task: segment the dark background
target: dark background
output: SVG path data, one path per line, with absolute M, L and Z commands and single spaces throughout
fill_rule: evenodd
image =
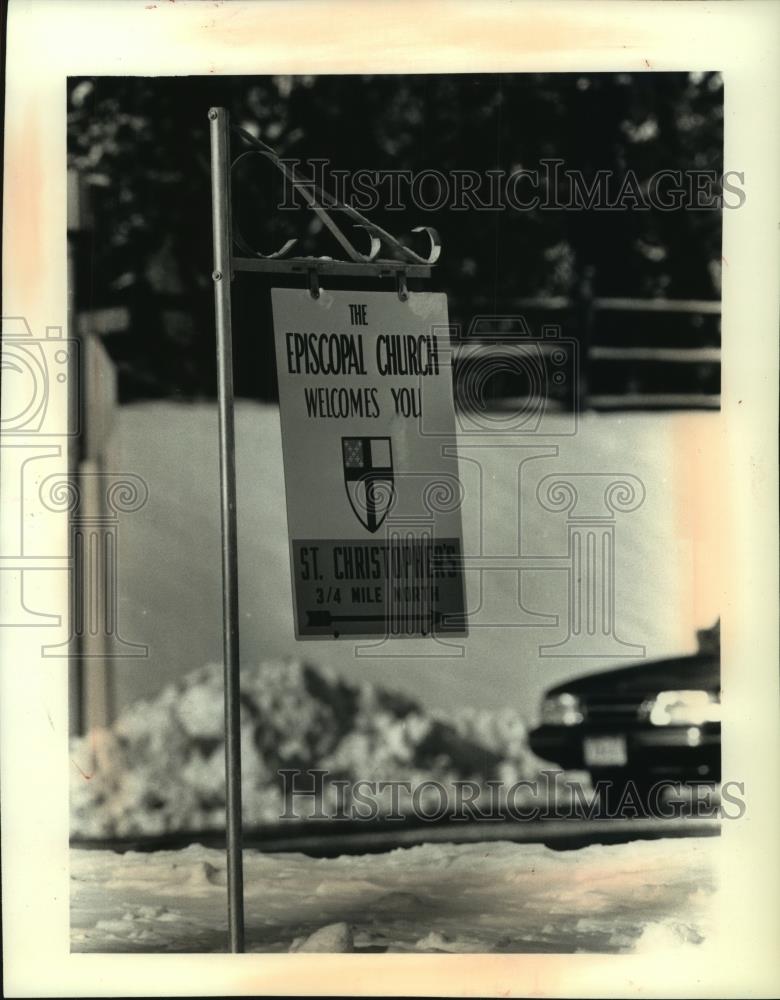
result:
M 329 159 L 333 170 L 493 170 L 538 169 L 542 158 L 562 158 L 564 170 L 581 170 L 589 181 L 599 169 L 614 171 L 618 182 L 628 169 L 644 180 L 661 169 L 722 171 L 723 89 L 718 73 L 627 73 L 424 76 L 81 78 L 68 82 L 68 164 L 79 171 L 90 193 L 92 224 L 77 236 L 76 303 L 80 310 L 124 305 L 130 316 L 128 327 L 104 339 L 118 369 L 120 401 L 150 398 L 202 399 L 215 393 L 208 107 L 227 106 L 234 123 L 248 127 L 284 157 Z M 717 209 L 570 211 L 566 210 L 431 212 L 412 207 L 400 212 L 374 211 L 369 217 L 424 253 L 427 239 L 410 235 L 414 225 L 432 225 L 440 231 L 444 250 L 429 287 L 448 293 L 451 320 L 466 328 L 475 314 L 517 314 L 522 296 L 576 295 L 584 289 L 601 296 L 719 299 L 721 212 Z M 309 210 L 278 212 L 282 177 L 259 157 L 235 178 L 235 213 L 251 243 L 266 252 L 277 250 L 288 237 L 301 239 L 295 253 L 341 256 L 339 247 Z M 275 397 L 267 277 L 241 274 L 233 281 L 236 393 L 250 398 Z M 602 344 L 698 347 L 719 344 L 719 320 L 715 315 L 600 314 L 591 341 Z M 592 381 L 604 393 L 623 388 L 718 392 L 720 366 L 617 363 L 600 366 Z M 578 336 L 576 317 L 564 311 L 528 317 L 532 321 L 561 323 L 565 334 Z

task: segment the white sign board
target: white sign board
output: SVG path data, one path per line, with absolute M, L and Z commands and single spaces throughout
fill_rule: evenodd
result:
M 405 302 L 393 292 L 322 291 L 316 299 L 307 290 L 273 289 L 272 296 L 283 447 L 296 638 L 305 639 L 328 637 L 462 635 L 466 632 L 462 562 L 461 493 L 457 464 L 447 303 L 444 294 L 411 293 Z

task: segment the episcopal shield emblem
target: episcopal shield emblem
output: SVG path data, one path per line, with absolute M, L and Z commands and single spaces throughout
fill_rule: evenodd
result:
M 342 452 L 345 486 L 350 505 L 361 524 L 371 533 L 376 532 L 383 522 L 395 499 L 391 439 L 387 437 L 344 437 L 342 441 Z

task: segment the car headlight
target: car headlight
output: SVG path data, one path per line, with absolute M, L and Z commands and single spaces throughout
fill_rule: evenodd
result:
M 711 692 L 700 690 L 660 691 L 655 697 L 644 702 L 640 710 L 640 716 L 652 725 L 661 726 L 673 725 L 700 726 L 706 723 L 721 722 L 721 707 L 719 697 Z
M 549 696 L 543 700 L 541 708 L 541 718 L 542 724 L 551 725 L 574 726 L 584 722 L 584 710 L 578 697 L 570 693 L 562 693 Z

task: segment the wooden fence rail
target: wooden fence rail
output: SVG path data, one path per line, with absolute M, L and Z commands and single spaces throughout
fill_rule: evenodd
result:
M 576 295 L 523 297 L 513 300 L 512 305 L 517 314 L 524 310 L 551 314 L 567 312 L 572 314 L 571 332 L 575 334 L 580 348 L 580 381 L 579 404 L 582 408 L 601 409 L 693 408 L 702 409 L 717 409 L 720 405 L 720 392 L 704 391 L 672 391 L 646 392 L 627 387 L 625 391 L 593 392 L 591 386 L 594 365 L 601 363 L 632 363 L 688 366 L 692 374 L 694 366 L 719 366 L 721 362 L 721 349 L 715 346 L 676 347 L 647 345 L 609 345 L 593 343 L 598 313 L 616 313 L 718 317 L 721 313 L 721 304 L 718 300 L 611 297 L 592 296 L 584 284 Z M 498 408 L 514 407 L 522 401 L 522 397 L 504 394 L 494 402 Z M 490 345 L 485 342 L 485 351 L 490 350 Z

